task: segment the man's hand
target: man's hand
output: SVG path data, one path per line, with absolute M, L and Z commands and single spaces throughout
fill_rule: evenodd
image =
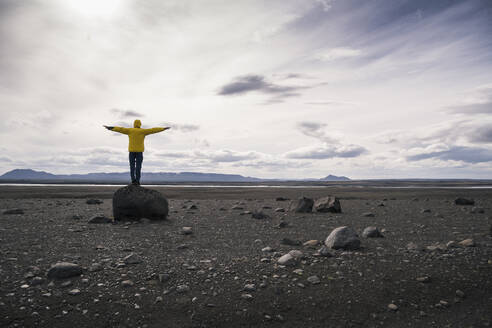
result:
M 106 129 L 111 130 L 113 130 L 114 127 L 113 126 L 109 126 L 103 125 Z

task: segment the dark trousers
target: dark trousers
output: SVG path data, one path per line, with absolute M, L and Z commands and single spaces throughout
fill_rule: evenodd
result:
M 130 176 L 131 175 L 132 182 L 136 182 L 140 183 L 141 172 L 141 168 L 143 160 L 143 153 L 141 152 L 129 152 Z

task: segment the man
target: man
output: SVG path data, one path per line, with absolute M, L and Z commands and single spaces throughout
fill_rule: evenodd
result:
M 140 183 L 141 169 L 143 158 L 144 146 L 144 142 L 145 136 L 151 134 L 161 132 L 165 130 L 170 129 L 170 127 L 159 127 L 147 129 L 141 129 L 141 120 L 134 120 L 134 128 L 130 128 L 107 126 L 103 125 L 106 129 L 128 135 L 129 139 L 129 144 L 128 148 L 129 154 L 130 172 L 132 184 L 139 185 Z

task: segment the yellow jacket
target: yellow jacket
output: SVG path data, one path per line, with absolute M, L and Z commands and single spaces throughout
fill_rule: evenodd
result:
M 130 152 L 144 152 L 144 140 L 146 135 L 147 135 L 164 131 L 166 128 L 159 127 L 147 129 L 141 129 L 141 120 L 134 120 L 134 128 L 115 127 L 111 130 L 113 131 L 128 135 L 129 139 L 129 143 L 128 150 Z

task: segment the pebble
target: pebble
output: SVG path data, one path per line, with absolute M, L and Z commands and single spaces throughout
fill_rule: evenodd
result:
M 307 278 L 307 281 L 312 284 L 313 284 L 313 285 L 321 283 L 320 282 L 320 278 L 319 280 L 318 276 L 314 275 L 315 276 L 311 276 Z
M 82 292 L 78 289 L 73 289 L 69 291 L 68 294 L 74 296 L 78 295 Z
M 79 276 L 82 272 L 82 268 L 77 264 L 66 262 L 58 262 L 49 269 L 47 274 L 48 278 L 53 279 L 62 279 L 71 277 L 75 276 Z
M 275 249 L 269 246 L 262 248 L 262 252 L 274 252 L 275 250 Z
M 181 234 L 185 235 L 189 235 L 193 233 L 192 228 L 193 227 L 191 227 L 185 226 L 187 227 L 182 227 L 181 232 Z
M 181 293 L 185 293 L 189 291 L 190 289 L 190 287 L 188 285 L 184 284 L 180 285 L 179 284 L 176 288 L 176 292 Z
M 464 292 L 460 290 L 456 290 L 456 292 L 455 292 L 458 297 L 463 298 L 465 297 L 465 293 Z
M 255 284 L 246 284 L 243 289 L 244 291 L 251 292 L 256 290 Z
M 129 254 L 131 255 L 126 256 L 123 260 L 125 264 L 137 264 L 142 263 L 142 260 L 137 254 L 133 253 Z
M 429 283 L 431 280 L 432 279 L 428 276 L 424 276 L 416 278 L 417 281 L 420 282 L 425 283 Z
M 242 295 L 241 293 L 241 298 L 247 300 L 251 300 L 253 299 L 253 295 L 252 295 L 248 293 L 243 293 Z
M 130 287 L 134 285 L 133 281 L 129 280 L 125 280 L 121 282 L 121 285 L 124 287 Z
M 460 246 L 467 247 L 475 247 L 476 245 L 473 239 L 466 239 L 458 243 Z
M 396 311 L 398 310 L 398 306 L 395 304 L 392 303 L 388 304 L 388 309 L 392 311 Z
M 308 247 L 314 247 L 318 246 L 319 242 L 318 240 L 310 240 L 306 241 L 303 245 L 303 246 Z

